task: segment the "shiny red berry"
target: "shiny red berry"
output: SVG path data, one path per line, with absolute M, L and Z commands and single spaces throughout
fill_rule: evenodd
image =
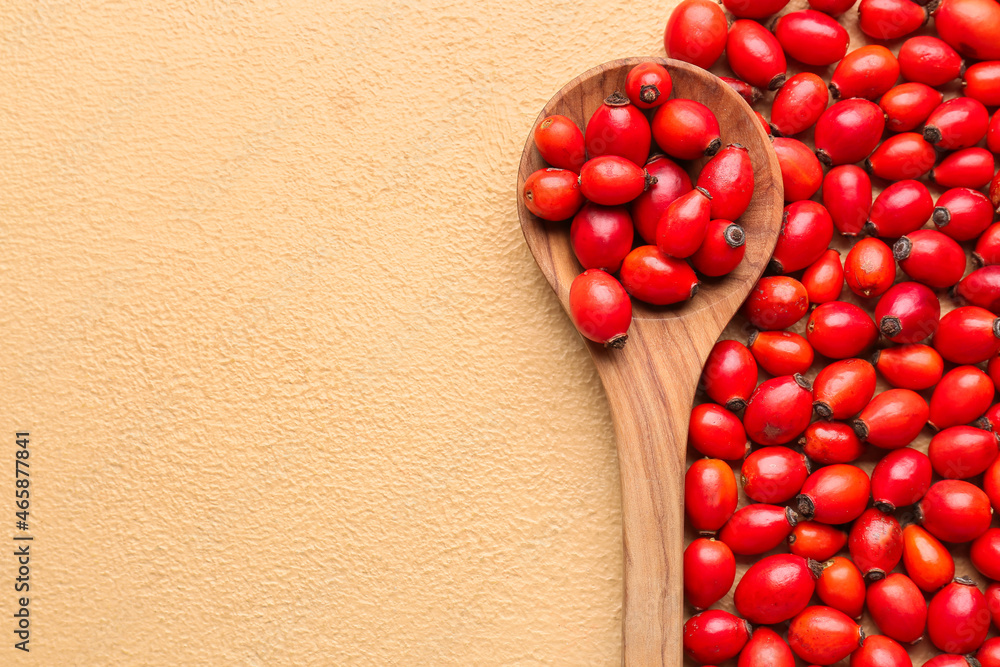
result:
M 992 381 L 986 373 L 973 365 L 958 366 L 945 374 L 935 388 L 930 401 L 929 420 L 933 428 L 942 429 L 971 422 L 981 416 L 989 407 L 993 401 L 995 389 Z
M 579 190 L 583 196 L 595 203 L 608 206 L 624 204 L 638 197 L 652 181 L 643 168 L 625 158 L 618 156 L 607 155 L 590 159 L 582 167 L 579 179 Z
M 829 421 L 816 421 L 809 425 L 803 435 L 799 440 L 799 444 L 803 451 L 811 460 L 823 465 L 852 462 L 864 454 L 865 450 L 864 444 L 860 441 L 853 429 L 845 423 Z
M 822 183 L 823 175 L 822 166 L 817 158 L 804 143 L 796 139 L 779 137 L 773 140 L 773 147 L 777 155 L 782 177 L 785 202 L 794 202 L 811 198 L 817 191 Z
M 991 579 L 996 580 L 1000 579 L 1000 528 L 991 528 L 973 541 L 970 551 L 970 558 L 974 566 L 983 574 Z
M 748 346 L 761 368 L 773 376 L 793 375 L 797 373 L 805 373 L 812 364 L 814 357 L 814 352 L 806 339 L 796 333 L 785 331 L 753 331 L 748 338 Z
M 857 0 L 809 0 L 808 4 L 811 8 L 828 14 L 835 17 L 842 14 L 854 6 Z
M 829 100 L 829 93 L 825 83 L 818 75 L 810 72 L 803 72 L 792 77 L 779 89 L 774 98 L 771 109 L 771 126 L 776 136 L 791 136 L 800 133 L 813 126 L 825 110 Z
M 861 647 L 851 655 L 850 667 L 912 667 L 912 662 L 907 651 L 901 644 L 890 638 L 882 635 L 872 635 L 865 638 Z
M 806 608 L 815 590 L 815 584 L 821 570 L 819 563 L 793 554 L 775 554 L 759 560 L 748 569 L 737 585 L 734 594 L 734 604 L 738 613 L 751 622 L 762 625 L 773 625 L 790 619 Z
M 694 254 L 689 258 L 692 265 L 697 271 L 706 276 L 713 277 L 723 276 L 733 271 L 744 258 L 745 252 L 746 233 L 740 225 L 724 219 L 717 219 L 709 222 L 704 242 Z
M 990 265 L 978 269 L 967 276 L 958 284 L 954 293 L 967 304 L 981 307 L 996 313 L 1000 310 L 1000 266 Z
M 983 490 L 968 482 L 960 480 L 943 480 L 933 484 L 918 506 L 918 517 L 923 528 L 942 541 L 958 543 L 972 541 L 984 533 L 990 526 L 992 515 L 989 498 Z
M 533 135 L 535 144 L 544 160 L 553 167 L 570 170 L 577 174 L 585 161 L 585 147 L 583 134 L 574 122 L 565 116 L 559 115 L 553 115 L 545 118 L 536 128 Z
M 723 0 L 722 4 L 735 16 L 739 18 L 756 19 L 762 19 L 778 12 L 786 6 L 789 0 Z
M 736 667 L 795 667 L 794 655 L 790 648 L 777 632 L 767 627 L 758 627 L 753 633 L 740 655 Z
M 871 474 L 871 483 L 872 495 L 875 507 L 883 512 L 890 513 L 901 507 L 911 505 L 921 500 L 931 486 L 933 469 L 930 459 L 920 451 L 907 447 L 889 451 L 876 465 Z
M 854 523 L 850 532 L 848 545 L 851 558 L 868 582 L 873 582 L 885 578 L 886 574 L 892 571 L 902 558 L 902 530 L 898 521 L 891 515 L 876 509 L 867 509 Z
M 631 251 L 623 263 L 620 274 L 622 284 L 630 295 L 647 303 L 655 305 L 669 305 L 690 299 L 696 292 L 699 284 L 696 275 L 689 265 L 684 261 L 664 255 L 656 246 L 640 246 Z
M 625 207 L 605 207 L 587 202 L 574 217 L 570 230 L 571 245 L 578 260 L 585 269 L 599 268 L 613 273 L 618 271 L 624 258 L 632 250 L 633 232 L 633 223 Z
M 810 315 L 806 329 L 807 338 L 815 351 L 834 359 L 841 359 L 856 356 L 876 341 L 878 334 L 874 323 L 869 315 L 856 305 L 841 301 L 832 301 L 819 305 Z
M 944 362 L 939 353 L 931 346 L 922 344 L 897 345 L 877 352 L 873 358 L 873 362 L 876 368 L 893 387 L 905 388 L 919 391 L 933 386 L 942 378 Z
M 989 613 L 986 598 L 971 579 L 960 577 L 947 585 L 932 598 L 927 609 L 927 631 L 929 639 L 939 649 L 948 653 L 959 654 L 971 653 L 977 650 L 985 640 L 989 629 Z
M 701 377 L 701 386 L 712 400 L 733 411 L 742 410 L 756 387 L 758 375 L 757 362 L 747 347 L 735 340 L 721 340 L 714 345 L 704 365 Z
M 917 180 L 901 180 L 891 184 L 880 193 L 873 204 L 869 219 L 864 229 L 883 238 L 898 238 L 920 229 L 934 213 L 934 203 L 926 186 Z
M 807 608 L 791 621 L 788 631 L 788 642 L 794 653 L 808 664 L 831 665 L 845 658 L 858 648 L 864 636 L 860 627 L 843 612 L 826 606 L 812 606 Z
M 785 82 L 787 65 L 784 52 L 777 38 L 769 31 L 756 21 L 741 19 L 734 22 L 730 28 L 726 46 L 727 59 L 732 70 L 741 79 L 761 89 L 776 90 Z
M 869 586 L 867 596 L 867 607 L 875 623 L 883 634 L 898 641 L 909 644 L 917 642 L 923 636 L 927 615 L 927 605 L 922 593 L 912 580 L 902 573 L 893 573 Z
M 994 223 L 980 236 L 976 243 L 975 250 L 972 255 L 974 262 L 980 266 L 988 266 L 1000 264 L 1000 223 Z
M 604 103 L 595 110 L 587 124 L 585 134 L 585 144 L 588 155 L 592 158 L 600 156 L 620 156 L 636 165 L 644 165 L 649 155 L 651 136 L 649 123 L 641 110 L 629 101 L 628 97 L 619 92 L 615 92 L 604 100 Z
M 977 652 L 975 656 L 981 667 L 1000 667 L 1000 637 L 994 637 L 986 640 Z M 990 602 L 989 595 L 987 595 L 988 606 Z M 967 664 L 961 667 L 969 667 Z
M 600 269 L 589 269 L 575 278 L 570 288 L 569 307 L 571 317 L 578 330 L 588 339 L 611 348 L 620 348 L 625 345 L 632 315 L 631 302 L 623 287 L 614 277 Z
M 779 237 L 769 267 L 772 272 L 781 274 L 794 272 L 805 268 L 816 261 L 823 255 L 833 238 L 834 228 L 832 219 L 825 207 L 814 201 L 804 200 L 794 202 L 785 207 Z M 891 264 L 893 258 L 887 246 L 886 250 Z
M 829 15 L 813 10 L 803 10 L 785 14 L 776 21 L 772 27 L 776 38 L 787 55 L 807 65 L 822 66 L 830 65 L 842 59 L 846 55 L 850 40 L 847 30 Z
M 697 180 L 697 186 L 708 192 L 711 197 L 711 217 L 733 221 L 738 219 L 746 210 L 751 200 L 754 188 L 754 177 L 751 161 L 747 148 L 739 144 L 731 144 L 714 156 L 702 169 Z
M 943 40 L 933 36 L 918 36 L 907 39 L 900 48 L 898 58 L 902 77 L 908 81 L 919 82 L 933 87 L 941 86 L 959 77 L 963 63 L 961 56 Z
M 658 221 L 669 205 L 681 196 L 691 191 L 693 187 L 692 182 L 686 171 L 669 158 L 663 155 L 653 156 L 646 164 L 645 168 L 652 182 L 644 192 L 631 202 L 631 214 L 637 233 L 648 243 L 655 244 Z
M 668 57 L 687 62 L 706 69 L 710 68 L 718 59 L 725 49 L 728 32 L 728 22 L 725 14 L 718 3 L 711 0 L 683 0 L 674 8 L 667 22 L 664 37 L 665 48 Z
M 738 555 L 754 555 L 764 553 L 773 549 L 786 540 L 798 521 L 798 516 L 791 508 L 767 504 L 751 504 L 738 510 L 719 532 L 718 538 L 724 542 Z
M 786 447 L 774 446 L 755 450 L 744 460 L 741 470 L 741 480 L 743 491 L 748 497 L 757 502 L 777 504 L 788 501 L 798 493 L 809 473 L 807 461 L 804 455 Z
M 934 167 L 937 157 L 934 147 L 916 132 L 906 132 L 887 138 L 869 157 L 866 164 L 874 176 L 893 181 L 920 178 Z
M 889 340 L 896 343 L 917 343 L 936 333 L 940 317 L 940 303 L 936 294 L 925 285 L 915 282 L 902 282 L 891 287 L 878 302 L 875 312 L 875 319 L 881 333 Z
M 844 271 L 839 252 L 834 249 L 827 249 L 817 260 L 804 271 L 801 282 L 805 286 L 810 303 L 819 304 L 840 299 L 844 282 Z
M 683 572 L 684 598 L 696 609 L 705 609 L 727 595 L 735 580 L 736 561 L 732 551 L 725 543 L 713 539 L 699 538 L 689 544 L 684 553 Z
M 896 265 L 891 248 L 881 240 L 874 238 L 866 238 L 857 242 L 848 253 L 844 265 L 846 283 L 854 293 L 862 297 L 878 297 L 889 289 L 895 279 Z
M 859 7 L 859 26 L 866 35 L 879 40 L 892 40 L 900 38 L 917 30 L 925 24 L 929 18 L 927 10 L 923 7 L 909 0 L 861 0 Z
M 693 528 L 702 533 L 715 532 L 726 523 L 736 510 L 738 495 L 735 477 L 729 465 L 722 460 L 705 458 L 695 461 L 689 468 L 685 476 L 685 511 Z
M 737 656 L 749 639 L 752 628 L 747 621 L 722 610 L 708 610 L 689 618 L 684 626 L 683 647 L 686 654 L 698 663 L 716 665 Z
M 930 229 L 919 229 L 900 238 L 893 246 L 893 253 L 901 268 L 905 272 L 914 280 L 933 288 L 940 289 L 949 287 L 960 281 L 966 269 L 966 258 L 964 252 L 955 240 L 939 231 Z
M 847 545 L 847 533 L 836 527 L 813 521 L 802 521 L 797 524 L 788 538 L 789 550 L 794 554 L 822 562 L 829 559 Z
M 652 121 L 652 133 L 658 145 L 669 155 L 675 158 L 692 160 L 705 155 L 711 156 L 716 154 L 722 146 L 719 124 L 715 114 L 706 106 L 693 100 L 673 98 L 657 108 Z
M 865 581 L 857 566 L 850 559 L 843 557 L 834 557 L 828 562 L 822 564 L 822 572 L 816 584 L 816 593 L 820 600 L 825 604 L 846 614 L 852 618 L 860 618 L 865 603 Z
M 711 197 L 704 189 L 696 188 L 675 200 L 666 210 L 658 223 L 657 234 L 657 246 L 665 255 L 681 259 L 689 257 L 702 245 L 707 234 L 710 218 Z
M 705 403 L 694 407 L 690 416 L 688 436 L 689 445 L 704 456 L 728 460 L 738 460 L 743 458 L 748 448 L 746 433 L 741 420 L 731 412 L 713 403 Z
M 962 187 L 977 189 L 986 186 L 993 177 L 995 165 L 993 153 L 989 150 L 978 147 L 971 147 L 954 152 L 948 155 L 931 171 L 930 176 L 938 185 L 949 188 Z
M 641 109 L 649 109 L 663 104 L 668 98 L 672 90 L 672 79 L 667 69 L 658 63 L 652 62 L 645 62 L 634 66 L 629 72 L 626 78 L 625 91 L 632 104 Z
M 769 276 L 760 279 L 751 292 L 744 305 L 744 312 L 751 325 L 761 330 L 779 330 L 787 328 L 802 318 L 808 310 L 809 303 L 806 289 L 799 281 L 787 276 Z
M 762 97 L 762 92 L 757 88 L 739 79 L 723 76 L 718 77 L 733 89 L 751 106 L 755 104 Z
M 895 56 L 885 46 L 875 45 L 867 45 L 850 52 L 838 64 L 831 78 L 830 89 L 835 99 L 847 99 L 855 97 L 870 99 L 877 99 L 895 85 L 900 73 L 900 66 Z
M 1000 60 L 1000 43 L 997 39 L 996 26 L 1000 24 L 1000 5 L 990 0 L 942 0 L 931 14 L 935 20 L 935 29 L 942 39 L 966 56 L 978 60 Z
M 814 141 L 817 155 L 825 165 L 838 165 L 860 162 L 869 156 L 876 148 L 881 140 L 885 126 L 885 114 L 877 104 L 866 99 L 843 99 L 830 107 L 820 116 L 816 124 Z
M 964 94 L 969 97 L 977 100 L 986 106 L 991 107 L 1000 106 L 1000 61 L 978 62 L 968 67 L 963 74 Z
M 975 239 L 986 230 L 993 221 L 994 211 L 989 200 L 980 192 L 967 188 L 953 188 L 943 193 L 938 199 L 932 214 L 932 220 L 938 229 L 957 241 L 965 241 Z
M 837 361 L 823 368 L 817 375 L 813 385 L 814 409 L 821 418 L 843 420 L 858 414 L 870 401 L 874 395 L 876 384 L 876 374 L 873 366 L 865 360 L 853 358 Z
M 922 590 L 928 593 L 936 591 L 951 581 L 955 572 L 955 565 L 953 557 L 946 547 L 936 538 L 917 524 L 910 524 L 903 529 L 903 562 L 907 573 L 913 582 Z
M 984 472 L 998 455 L 997 435 L 991 431 L 987 431 L 973 426 L 959 425 L 947 428 L 936 434 L 929 445 L 928 454 L 936 472 L 942 477 L 948 479 L 966 479 Z
M 929 416 L 929 408 L 926 401 L 917 393 L 908 389 L 893 388 L 885 391 L 875 396 L 852 424 L 860 439 L 883 449 L 896 449 L 907 446 L 914 440 L 926 424 Z
M 553 168 L 545 168 L 534 172 L 525 180 L 522 191 L 523 201 L 531 213 L 545 220 L 556 221 L 570 219 L 584 203 L 584 196 L 581 192 L 577 174 L 569 170 Z
M 975 364 L 983 362 L 1000 352 L 1000 320 L 990 311 L 974 306 L 963 306 L 951 311 L 942 317 L 932 344 L 945 360 L 958 364 Z
M 926 122 L 923 132 L 925 139 L 940 149 L 954 150 L 973 146 L 984 137 L 988 129 L 989 115 L 985 106 L 977 100 L 967 97 L 959 97 L 944 102 L 931 113 Z
M 867 505 L 870 489 L 869 477 L 863 470 L 855 466 L 846 464 L 834 464 L 819 469 L 808 477 L 803 485 L 801 492 L 796 498 L 796 505 L 800 514 L 806 519 L 836 525 L 851 522 L 863 513 Z
M 855 236 L 861 232 L 869 216 L 873 200 L 871 179 L 865 171 L 856 165 L 841 165 L 831 169 L 824 178 L 822 195 L 823 203 L 830 213 L 836 228 L 842 235 Z
M 912 130 L 923 124 L 932 111 L 940 104 L 943 98 L 942 93 L 923 83 L 915 82 L 909 82 L 895 86 L 883 95 L 879 101 L 879 105 L 887 116 L 887 129 L 894 132 L 903 132 Z
M 744 425 L 751 440 L 762 445 L 778 445 L 790 442 L 799 436 L 810 423 L 812 410 L 812 397 L 811 388 L 806 380 L 799 375 L 772 378 L 760 384 L 751 396 L 743 417 Z

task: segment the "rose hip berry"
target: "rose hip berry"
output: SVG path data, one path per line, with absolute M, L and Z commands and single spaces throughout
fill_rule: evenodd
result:
M 794 272 L 805 268 L 819 259 L 824 253 L 833 237 L 834 229 L 832 218 L 827 210 L 821 204 L 807 200 L 794 202 L 785 207 L 781 230 L 769 267 L 774 272 L 780 274 Z M 886 247 L 888 261 L 894 266 L 891 251 Z
M 777 90 L 785 82 L 787 65 L 784 52 L 777 38 L 759 23 L 755 21 L 742 19 L 734 22 L 730 28 L 726 46 L 727 57 L 731 68 L 737 77 L 761 89 Z
M 633 226 L 631 218 L 624 207 L 605 207 L 587 202 L 574 217 L 570 230 L 571 245 L 578 260 L 585 269 L 600 268 L 612 273 L 618 271 L 624 258 L 631 251 L 633 238 Z
M 787 276 L 772 276 L 761 278 L 751 292 L 744 305 L 744 313 L 751 324 L 759 330 L 779 330 L 787 328 L 802 318 L 808 310 L 809 303 L 806 289 L 799 281 Z
M 719 78 L 733 89 L 751 106 L 757 102 L 762 97 L 762 92 L 757 88 L 741 80 L 732 77 L 720 76 Z
M 873 358 L 873 362 L 876 368 L 893 387 L 921 390 L 934 386 L 942 377 L 944 362 L 939 353 L 928 345 L 918 344 L 893 346 L 877 352 Z
M 767 504 L 751 504 L 738 510 L 719 532 L 718 538 L 729 546 L 736 555 L 754 555 L 770 551 L 786 540 L 798 521 L 798 516 L 791 508 Z
M 964 306 L 955 309 L 943 316 L 933 341 L 934 346 L 944 359 L 957 364 L 976 364 L 985 361 L 1000 352 L 1000 320 L 990 311 L 974 306 Z
M 785 202 L 794 202 L 811 198 L 817 191 L 822 183 L 823 176 L 822 167 L 819 160 L 805 144 L 796 139 L 779 137 L 773 140 L 773 147 L 777 156 L 781 172 Z
M 917 180 L 901 180 L 891 184 L 880 193 L 873 203 L 869 219 L 865 226 L 867 231 L 883 238 L 898 238 L 916 231 L 926 223 L 934 211 L 934 203 L 926 186 Z
M 871 179 L 861 168 L 854 165 L 841 165 L 830 169 L 823 181 L 823 203 L 830 213 L 836 228 L 842 235 L 855 236 L 861 232 L 869 216 L 873 200 Z
M 869 99 L 877 99 L 895 85 L 900 73 L 900 66 L 895 56 L 885 46 L 869 45 L 857 49 L 846 55 L 837 66 L 831 78 L 830 89 L 834 99 L 847 99 L 857 97 Z
M 817 595 L 823 603 L 846 614 L 852 618 L 860 618 L 863 610 L 865 599 L 865 581 L 857 566 L 850 559 L 843 557 L 833 557 L 830 561 L 822 564 L 823 570 L 816 584 Z
M 748 448 L 748 442 L 742 422 L 736 415 L 720 406 L 712 403 L 705 403 L 697 406 L 692 410 L 689 424 L 688 443 L 698 452 L 708 457 L 729 460 L 738 460 L 743 458 Z
M 907 651 L 901 644 L 890 638 L 882 635 L 866 636 L 861 647 L 851 655 L 850 667 L 912 667 L 912 662 Z
M 949 287 L 960 281 L 965 271 L 966 259 L 964 252 L 955 240 L 936 230 L 926 229 L 919 229 L 900 238 L 893 246 L 893 253 L 901 268 L 905 272 L 914 280 L 930 287 L 940 289 Z
M 857 242 L 850 250 L 845 260 L 844 269 L 846 282 L 854 293 L 862 297 L 874 297 L 882 295 L 892 286 L 896 271 L 896 265 L 891 248 L 881 240 L 874 238 L 866 238 Z
M 816 153 L 821 162 L 828 165 L 838 165 L 859 162 L 869 156 L 881 140 L 885 126 L 885 114 L 879 106 L 869 100 L 856 98 L 844 100 L 836 103 L 822 113 L 816 124 L 815 139 Z
M 565 116 L 559 115 L 553 115 L 545 118 L 536 128 L 533 135 L 535 144 L 544 160 L 553 167 L 569 170 L 578 173 L 585 161 L 585 147 L 583 134 L 574 122 Z
M 980 266 L 986 266 L 1000 264 L 1000 223 L 994 223 L 978 238 L 973 255 L 973 259 L 974 263 Z
M 672 80 L 670 74 L 662 65 L 653 62 L 639 63 L 630 70 L 626 78 L 625 91 L 632 104 L 641 109 L 649 109 L 663 104 L 669 96 L 672 90 Z
M 964 278 L 955 289 L 955 295 L 961 298 L 967 304 L 981 307 L 995 313 L 1000 311 L 1000 266 L 992 265 L 978 269 Z
M 835 17 L 842 14 L 852 7 L 858 0 L 809 0 L 808 4 L 811 8 L 828 14 Z
M 843 464 L 835 464 L 821 468 L 809 476 L 803 485 L 801 492 L 796 498 L 796 504 L 800 514 L 806 519 L 837 525 L 853 521 L 863 513 L 867 504 L 870 490 L 869 476 L 862 470 L 853 465 Z
M 938 199 L 931 217 L 936 227 L 942 232 L 957 241 L 965 241 L 975 239 L 993 223 L 994 211 L 989 200 L 980 192 L 967 188 L 953 188 L 943 193 Z
M 929 489 L 932 481 L 932 465 L 930 459 L 920 451 L 908 447 L 904 447 L 890 452 L 878 462 L 872 472 L 871 479 L 872 495 L 875 507 L 881 511 L 890 513 L 901 507 L 911 505 L 921 500 Z
M 821 465 L 852 462 L 864 454 L 865 448 L 853 430 L 849 425 L 839 422 L 816 421 L 809 425 L 799 441 L 804 453 L 813 461 Z
M 845 658 L 858 648 L 864 636 L 860 627 L 843 612 L 826 606 L 812 606 L 807 608 L 791 621 L 788 631 L 788 642 L 794 653 L 808 664 L 831 665 Z
M 805 373 L 812 364 L 814 357 L 813 349 L 802 336 L 789 331 L 753 331 L 748 338 L 748 347 L 759 364 L 765 371 L 774 376 L 793 375 L 797 373 Z
M 825 356 L 835 359 L 841 359 L 856 356 L 876 341 L 878 334 L 874 323 L 869 315 L 859 307 L 850 303 L 839 301 L 832 301 L 819 305 L 810 315 L 806 329 L 807 338 L 814 350 Z
M 969 423 L 981 416 L 989 407 L 993 401 L 995 389 L 992 381 L 986 373 L 974 366 L 967 365 L 958 367 L 948 372 L 935 387 L 930 403 L 929 419 L 931 426 L 937 429 L 945 429 L 952 426 Z
M 837 21 L 824 13 L 813 10 L 802 10 L 783 15 L 771 26 L 776 38 L 787 55 L 807 65 L 824 66 L 832 64 L 840 60 L 846 55 L 850 40 L 848 33 Z
M 813 126 L 825 110 L 829 100 L 829 93 L 825 83 L 818 75 L 808 72 L 803 72 L 792 77 L 779 89 L 774 98 L 771 109 L 771 127 L 776 136 L 791 136 L 800 133 Z
M 915 439 L 927 422 L 929 411 L 927 403 L 921 396 L 912 390 L 895 388 L 885 391 L 875 396 L 852 424 L 860 439 L 883 449 L 896 449 L 907 446 Z
M 872 174 L 883 179 L 895 181 L 920 178 L 934 167 L 937 157 L 934 147 L 924 139 L 922 135 L 912 132 L 905 132 L 888 138 L 871 154 L 866 163 Z
M 718 341 L 709 354 L 702 372 L 701 385 L 711 399 L 733 411 L 744 409 L 750 396 L 756 387 L 758 374 L 757 363 L 750 350 L 739 342 L 732 340 Z
M 931 171 L 930 176 L 938 185 L 949 188 L 962 187 L 977 189 L 986 186 L 992 178 L 995 170 L 995 162 L 993 154 L 990 150 L 977 147 L 971 147 L 954 152 L 948 155 Z
M 844 282 L 844 271 L 839 252 L 834 249 L 827 249 L 816 262 L 811 265 L 804 271 L 801 282 L 805 286 L 810 303 L 819 304 L 840 299 Z
M 788 4 L 788 0 L 723 0 L 722 4 L 735 16 L 739 18 L 760 19 L 764 18 L 778 12 Z
M 689 257 L 702 245 L 706 236 L 710 219 L 711 196 L 703 189 L 697 187 L 676 200 L 666 209 L 658 224 L 657 233 L 657 246 L 665 255 L 681 259 Z
M 971 579 L 964 577 L 959 577 L 947 585 L 932 598 L 927 608 L 927 633 L 932 643 L 939 649 L 948 653 L 965 654 L 973 652 L 979 648 L 985 640 L 989 629 L 989 614 L 986 598 Z
M 724 597 L 730 590 L 735 580 L 736 561 L 732 551 L 725 543 L 713 539 L 699 538 L 690 543 L 684 553 L 683 574 L 685 599 L 696 609 L 705 609 Z
M 746 233 L 740 225 L 724 219 L 717 219 L 709 222 L 704 242 L 701 246 L 690 258 L 691 263 L 696 270 L 705 276 L 716 277 L 725 275 L 733 271 L 740 264 L 745 254 Z
M 907 39 L 899 50 L 898 61 L 903 78 L 908 81 L 917 82 L 936 87 L 941 86 L 959 77 L 963 64 L 961 56 L 943 40 L 932 36 L 918 36 Z
M 812 521 L 804 521 L 797 524 L 788 539 L 789 548 L 792 553 L 807 558 L 822 562 L 831 558 L 847 544 L 847 533 L 833 526 Z
M 977 100 L 967 97 L 959 97 L 944 102 L 931 113 L 926 122 L 923 132 L 925 139 L 940 149 L 955 150 L 973 146 L 984 137 L 988 129 L 989 115 L 985 106 Z
M 821 418 L 843 420 L 858 414 L 872 399 L 876 386 L 876 376 L 874 368 L 870 363 L 861 359 L 852 358 L 838 361 L 827 366 L 818 373 L 813 384 L 814 409 Z
M 760 559 L 748 569 L 737 585 L 734 595 L 734 604 L 739 614 L 754 624 L 771 625 L 788 620 L 806 608 L 815 590 L 815 583 L 821 570 L 819 563 L 791 554 L 777 554 Z
M 898 641 L 909 644 L 917 642 L 923 635 L 927 617 L 927 605 L 922 593 L 912 580 L 902 573 L 893 573 L 869 586 L 867 596 L 867 607 L 875 623 L 883 634 Z
M 905 527 L 903 531 L 903 560 L 904 566 L 912 581 L 924 592 L 934 592 L 952 580 L 955 572 L 955 564 L 950 552 L 939 540 L 918 525 L 912 524 Z
M 895 86 L 881 97 L 879 104 L 888 118 L 886 127 L 892 132 L 904 132 L 912 130 L 923 124 L 933 110 L 939 106 L 943 99 L 942 93 L 924 83 L 914 82 L 909 82 Z
M 711 217 L 733 221 L 738 219 L 746 210 L 750 203 L 754 188 L 754 179 L 752 166 L 748 151 L 745 147 L 739 144 L 730 144 L 714 156 L 702 169 L 697 180 L 697 186 L 709 193 L 711 200 Z
M 935 293 L 926 286 L 916 282 L 902 282 L 891 287 L 878 302 L 875 312 L 875 319 L 881 333 L 889 340 L 896 343 L 917 343 L 936 333 L 940 316 L 940 303 Z
M 753 452 L 744 460 L 741 471 L 741 481 L 744 492 L 748 497 L 757 502 L 777 504 L 788 501 L 798 493 L 809 473 L 808 465 L 804 455 L 786 447 L 775 446 L 762 448 Z
M 722 610 L 708 610 L 691 617 L 684 625 L 683 647 L 686 654 L 698 663 L 716 665 L 737 656 L 749 639 L 752 629 L 747 621 Z
M 965 56 L 978 60 L 1000 60 L 1000 43 L 997 39 L 995 28 L 1000 22 L 1000 5 L 989 0 L 942 0 L 931 14 L 935 20 L 935 28 L 941 38 Z
M 669 100 L 657 108 L 652 121 L 652 135 L 661 149 L 674 158 L 692 160 L 704 155 L 711 156 L 716 154 L 722 146 L 719 124 L 715 115 L 707 106 L 692 100 L 676 98 Z
M 711 533 L 721 528 L 736 510 L 738 495 L 736 481 L 732 471 L 728 464 L 719 459 L 700 459 L 690 466 L 685 476 L 685 511 L 693 528 L 702 533 Z
M 943 480 L 934 484 L 918 505 L 918 517 L 923 528 L 942 541 L 958 543 L 972 541 L 984 533 L 990 526 L 992 515 L 989 499 L 984 491 L 969 482 L 958 480 Z
M 624 261 L 620 274 L 622 284 L 630 295 L 652 305 L 668 305 L 690 299 L 696 292 L 699 284 L 695 273 L 686 262 L 665 255 L 655 246 L 640 246 L 631 251 Z
M 642 238 L 649 243 L 654 244 L 656 240 L 657 225 L 663 213 L 676 199 L 692 190 L 693 186 L 690 178 L 686 171 L 669 158 L 663 155 L 653 156 L 644 166 L 652 181 L 651 185 L 631 203 L 631 213 L 636 230 Z
M 736 667 L 795 667 L 794 655 L 790 648 L 777 632 L 766 627 L 758 627 L 753 633 L 740 655 Z
M 984 472 L 998 455 L 997 435 L 991 431 L 986 431 L 969 425 L 958 425 L 944 429 L 933 437 L 928 450 L 928 454 L 936 472 L 942 477 L 948 479 L 966 479 Z
M 812 397 L 811 388 L 801 375 L 777 377 L 767 380 L 757 387 L 750 399 L 743 417 L 744 425 L 751 440 L 763 445 L 778 445 L 790 442 L 802 433 L 810 423 L 812 410 Z
M 850 533 L 848 545 L 852 559 L 867 581 L 872 582 L 882 579 L 898 564 L 902 556 L 902 529 L 895 518 L 876 509 L 867 509 L 854 523 Z
M 624 288 L 614 277 L 600 269 L 589 269 L 575 278 L 570 288 L 569 299 L 569 307 L 571 318 L 579 332 L 590 340 L 612 348 L 620 349 L 625 345 L 632 314 L 631 302 Z
M 582 167 L 579 178 L 579 192 L 589 200 L 600 205 L 613 206 L 624 204 L 638 197 L 651 184 L 652 179 L 643 168 L 625 158 L 618 156 L 607 155 L 590 159 Z
M 991 528 L 971 543 L 970 558 L 974 566 L 983 574 L 993 580 L 1000 579 L 1000 529 Z
M 606 98 L 603 103 L 592 115 L 586 127 L 585 142 L 587 152 L 591 158 L 610 155 L 622 157 L 636 165 L 644 165 L 649 155 L 651 136 L 649 123 L 640 109 L 629 101 L 628 97 L 619 92 L 615 92 Z
M 977 62 L 968 67 L 963 75 L 964 94 L 980 102 L 986 106 L 993 107 L 1000 106 L 1000 61 Z
M 927 21 L 929 17 L 926 9 L 909 0 L 861 0 L 859 7 L 859 26 L 866 35 L 881 40 L 894 40 L 911 33 L 923 26 Z
M 546 168 L 534 172 L 524 182 L 522 194 L 523 201 L 531 213 L 540 218 L 551 221 L 559 221 L 571 218 L 584 203 L 584 196 L 581 192 L 577 174 L 566 169 Z
M 668 56 L 707 69 L 717 61 L 725 49 L 728 32 L 728 22 L 724 13 L 717 2 L 710 0 L 684 0 L 675 7 L 668 20 L 664 35 L 665 48 Z

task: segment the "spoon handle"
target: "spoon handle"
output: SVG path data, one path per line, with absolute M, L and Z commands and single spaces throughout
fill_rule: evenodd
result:
M 628 343 L 622 351 L 607 351 L 593 344 L 590 348 L 607 394 L 616 434 L 622 497 L 624 562 L 623 629 L 623 665 L 636 666 L 661 665 L 682 666 L 683 587 L 682 574 L 684 527 L 683 495 L 686 445 L 690 410 L 704 361 L 719 333 L 714 323 L 689 321 L 696 318 L 634 321 Z

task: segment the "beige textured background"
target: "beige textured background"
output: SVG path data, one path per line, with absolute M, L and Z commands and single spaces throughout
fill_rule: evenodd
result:
M 585 68 L 616 57 L 662 53 L 662 28 L 674 2 L 632 3 L 625 0 L 533 3 L 492 0 L 179 0 L 174 3 L 41 1 L 8 3 L 0 11 L 0 295 L 4 352 L 0 366 L 0 485 L 11 488 L 14 430 L 32 431 L 33 637 L 30 657 L 12 650 L 13 557 L 0 558 L 0 663 L 50 665 L 276 665 L 280 664 L 447 665 L 613 664 L 618 662 L 621 564 L 617 468 L 607 406 L 588 356 L 524 247 L 514 209 L 514 170 L 535 113 L 556 89 Z M 0 489 L 0 536 L 13 531 L 12 493 Z

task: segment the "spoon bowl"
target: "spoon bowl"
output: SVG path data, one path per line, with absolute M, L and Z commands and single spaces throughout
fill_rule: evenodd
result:
M 748 148 L 756 182 L 751 204 L 739 221 L 746 233 L 745 259 L 729 276 L 704 280 L 698 293 L 689 301 L 661 308 L 633 300 L 633 320 L 627 345 L 619 351 L 586 341 L 606 391 L 616 434 L 622 491 L 624 568 L 623 615 L 623 665 L 681 665 L 683 612 L 682 565 L 684 535 L 683 484 L 689 415 L 703 364 L 713 345 L 765 269 L 780 233 L 783 207 L 782 180 L 777 158 L 762 126 L 747 103 L 723 81 L 707 71 L 685 62 L 661 58 L 628 58 L 609 62 L 585 72 L 562 88 L 541 111 L 533 128 L 549 115 L 565 115 L 583 129 L 592 114 L 613 91 L 623 91 L 629 69 L 642 62 L 654 61 L 666 66 L 673 80 L 672 97 L 692 99 L 708 106 L 718 117 L 723 145 L 738 143 Z M 530 133 L 520 161 L 517 189 L 520 224 L 531 253 L 567 312 L 570 284 L 583 269 L 574 257 L 569 238 L 569 224 L 546 222 L 530 213 L 520 197 L 525 179 L 533 172 L 547 166 L 534 145 Z

